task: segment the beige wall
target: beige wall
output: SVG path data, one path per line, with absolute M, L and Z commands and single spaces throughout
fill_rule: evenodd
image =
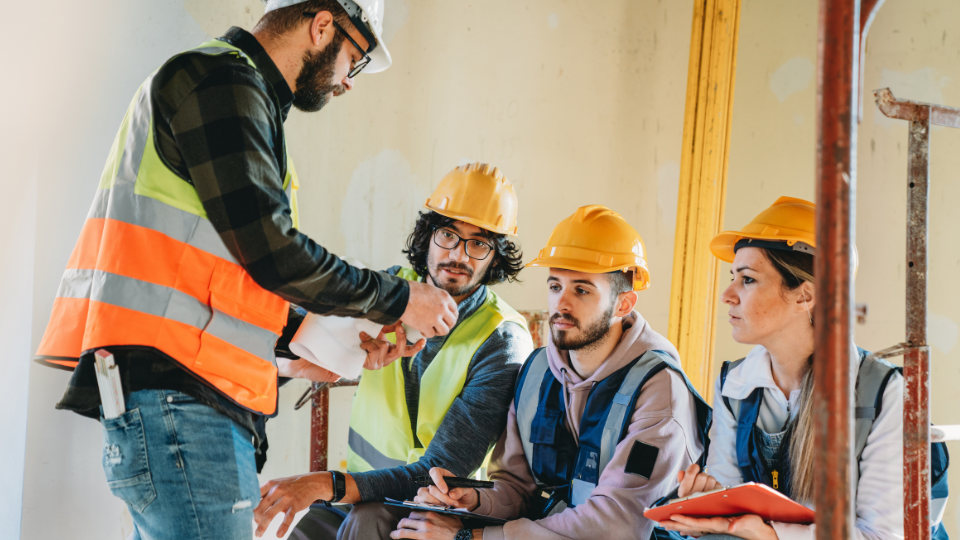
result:
M 692 1 L 624 0 L 600 2 L 487 0 L 388 0 L 385 32 L 396 63 L 385 73 L 359 77 L 356 89 L 317 115 L 292 114 L 288 124 L 290 143 L 302 180 L 303 230 L 336 253 L 382 267 L 404 261 L 399 249 L 421 204 L 446 171 L 463 162 L 481 160 L 499 165 L 517 186 L 520 202 L 520 241 L 529 260 L 545 242 L 553 226 L 581 204 L 605 203 L 624 215 L 645 237 L 654 286 L 641 295 L 640 309 L 656 329 L 666 332 Z M 18 177 L 38 180 L 22 194 L 25 221 L 36 221 L 35 244 L 8 247 L 30 255 L 2 267 L 32 294 L 32 300 L 5 293 L 0 321 L 32 321 L 32 336 L 5 323 L 20 367 L 40 339 L 61 273 L 80 228 L 110 144 L 131 95 L 144 77 L 168 56 L 238 24 L 249 28 L 263 8 L 258 0 L 97 0 L 81 3 L 62 1 L 46 20 L 45 39 L 32 53 L 35 87 L 17 94 L 20 103 L 37 102 L 36 121 L 14 124 L 36 128 L 43 137 L 42 161 L 39 142 L 22 136 L 4 144 L 6 161 L 19 163 Z M 730 165 L 727 226 L 738 227 L 781 194 L 813 198 L 816 2 L 744 0 Z M 107 490 L 100 465 L 100 431 L 94 422 L 53 409 L 68 375 L 34 365 L 30 370 L 22 538 L 123 539 L 130 530 L 129 515 Z M 869 105 L 861 128 L 859 234 L 861 261 L 857 299 L 870 304 L 869 322 L 857 329 L 859 344 L 874 350 L 894 343 L 902 336 L 903 222 L 906 128 L 878 120 Z M 960 7 L 946 0 L 889 0 L 875 23 L 867 65 L 867 88 L 888 84 L 905 97 L 960 104 L 952 78 L 960 43 L 947 24 L 958 19 Z M 955 360 L 960 314 L 951 301 L 958 291 L 948 273 L 960 264 L 950 209 L 953 181 L 948 172 L 960 133 L 934 131 L 931 253 L 931 341 L 934 345 L 934 421 L 955 423 L 950 390 L 960 377 Z M 296 382 L 282 390 L 281 416 L 270 423 L 271 449 L 266 479 L 307 469 L 308 412 L 290 410 L 305 385 Z M 543 270 L 524 271 L 524 282 L 497 288 L 518 309 L 544 309 Z M 331 466 L 341 462 L 351 391 L 343 389 L 333 395 Z M 722 312 L 718 322 L 718 360 L 742 357 L 744 347 L 731 343 Z M 951 502 L 947 523 L 956 534 L 956 502 Z M 25 48 L 37 38 L 23 30 L 18 41 Z
M 466 161 L 485 160 L 500 166 L 516 185 L 521 203 L 520 240 L 530 259 L 555 224 L 583 203 L 607 204 L 625 215 L 645 236 L 655 287 L 643 295 L 641 307 L 656 328 L 666 328 L 686 68 L 692 3 L 624 0 L 584 9 L 581 2 L 556 2 L 387 0 L 386 35 L 396 63 L 387 73 L 359 77 L 356 89 L 317 115 L 292 114 L 288 122 L 290 144 L 302 181 L 303 230 L 336 253 L 380 267 L 402 262 L 401 245 L 427 195 L 447 171 Z M 129 100 L 139 83 L 168 56 L 238 24 L 250 28 L 263 8 L 258 0 L 99 0 L 83 3 L 65 2 L 50 21 L 50 35 L 74 35 L 81 26 L 83 38 L 70 43 L 70 61 L 57 63 L 58 71 L 38 69 L 41 108 L 37 114 L 46 143 L 59 151 L 37 164 L 43 213 L 36 220 L 36 257 L 20 270 L 33 275 L 32 344 L 23 343 L 19 363 L 40 340 L 61 274 L 86 213 L 108 149 Z M 22 538 L 126 538 L 131 522 L 121 503 L 109 495 L 100 465 L 100 430 L 92 421 L 53 409 L 69 375 L 35 365 L 31 367 Z M 290 410 L 305 385 L 297 382 L 281 391 L 281 416 L 269 424 L 272 448 L 264 479 L 304 471 L 308 466 L 309 410 Z M 498 288 L 517 309 L 545 308 L 542 270 L 524 272 L 525 283 Z M 351 392 L 343 388 L 332 395 L 331 465 L 338 466 L 345 456 L 344 439 Z M 23 318 L 27 310 L 9 309 L 11 316 Z M 33 59 L 40 67 L 48 56 L 39 53 Z
M 866 324 L 855 326 L 857 345 L 876 351 L 904 340 L 904 292 L 907 123 L 882 117 L 873 103 L 872 90 L 889 86 L 897 97 L 960 106 L 960 86 L 956 85 L 960 40 L 955 24 L 960 18 L 960 3 L 940 0 L 886 0 L 870 31 L 865 69 L 867 94 L 863 120 L 859 127 L 856 230 L 860 261 L 856 285 L 856 301 L 870 306 Z M 812 200 L 815 196 L 816 76 L 817 2 L 743 0 L 725 227 L 737 230 L 782 194 Z M 956 171 L 960 165 L 960 131 L 934 127 L 931 144 L 929 338 L 932 348 L 932 420 L 943 425 L 960 423 L 956 389 L 960 381 L 960 305 L 957 301 L 960 288 L 955 278 L 960 262 L 960 245 L 955 236 L 960 227 L 960 214 L 955 211 L 960 192 Z M 733 342 L 722 304 L 717 317 L 716 364 L 744 356 L 750 347 Z M 953 496 L 944 519 L 950 536 L 958 535 L 958 498 Z M 951 468 L 951 484 L 960 486 L 960 467 Z M 728 275 L 729 264 L 723 264 L 722 276 Z M 950 443 L 950 450 L 957 451 L 957 443 Z

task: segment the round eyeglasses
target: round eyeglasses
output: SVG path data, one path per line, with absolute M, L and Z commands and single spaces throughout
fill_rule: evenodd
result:
M 433 240 L 436 245 L 444 249 L 451 250 L 456 249 L 462 241 L 464 243 L 466 255 L 471 258 L 477 260 L 484 260 L 494 248 L 492 246 L 479 240 L 467 239 L 462 238 L 452 231 L 448 229 L 441 228 L 436 230 L 433 236 Z

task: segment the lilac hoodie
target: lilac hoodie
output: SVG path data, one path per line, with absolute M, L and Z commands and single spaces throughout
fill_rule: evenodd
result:
M 698 437 L 694 400 L 681 377 L 669 368 L 650 378 L 641 390 L 625 438 L 617 446 L 613 457 L 599 478 L 598 484 L 586 503 L 540 520 L 517 519 L 523 512 L 530 497 L 536 495 L 536 485 L 525 456 L 517 423 L 514 403 L 510 405 L 507 427 L 494 449 L 489 470 L 495 488 L 479 490 L 479 505 L 475 512 L 512 520 L 503 526 L 484 528 L 484 540 L 516 539 L 531 540 L 570 538 L 597 538 L 603 536 L 604 540 L 648 538 L 655 524 L 642 516 L 643 509 L 675 488 L 677 473 L 696 461 L 702 453 L 702 445 Z M 567 408 L 566 427 L 576 436 L 590 390 L 595 383 L 601 381 L 649 350 L 662 350 L 679 361 L 678 352 L 668 340 L 651 329 L 638 312 L 634 312 L 623 319 L 624 334 L 618 346 L 590 378 L 582 380 L 570 366 L 568 352 L 557 350 L 551 340 L 547 346 L 549 366 L 554 376 L 563 383 Z M 650 480 L 624 470 L 630 452 L 636 440 L 658 448 L 659 452 Z

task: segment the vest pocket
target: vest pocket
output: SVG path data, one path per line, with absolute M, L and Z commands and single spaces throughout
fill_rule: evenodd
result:
M 148 463 L 144 429 L 139 409 L 135 408 L 113 419 L 101 419 L 104 440 L 102 462 L 110 490 L 116 496 L 138 512 L 143 512 L 157 496 Z

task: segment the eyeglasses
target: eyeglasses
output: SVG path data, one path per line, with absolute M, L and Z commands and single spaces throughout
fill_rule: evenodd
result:
M 332 21 L 333 26 L 342 33 L 357 50 L 362 56 L 361 60 L 353 63 L 353 65 L 347 76 L 350 78 L 354 78 L 371 62 L 371 58 L 367 53 L 336 21 Z M 306 12 L 303 13 L 304 17 L 313 18 L 318 14 Z
M 441 228 L 436 230 L 433 236 L 434 243 L 439 247 L 448 250 L 452 250 L 457 248 L 462 241 L 465 246 L 465 251 L 468 257 L 477 260 L 484 260 L 494 248 L 490 245 L 481 241 L 464 239 L 448 229 Z

